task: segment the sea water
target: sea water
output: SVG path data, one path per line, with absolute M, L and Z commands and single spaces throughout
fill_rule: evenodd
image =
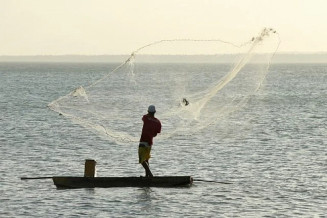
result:
M 0 63 L 0 144 L 1 148 L 0 169 L 0 217 L 172 217 L 326 217 L 327 205 L 327 127 L 327 65 L 319 64 L 273 64 L 261 89 L 253 95 L 244 108 L 231 114 L 216 125 L 187 136 L 179 135 L 171 139 L 160 140 L 160 134 L 155 138 L 150 165 L 154 175 L 191 175 L 195 179 L 233 183 L 229 184 L 196 181 L 190 188 L 108 188 L 57 190 L 50 179 L 21 181 L 19 177 L 58 176 L 83 176 L 85 159 L 97 159 L 97 176 L 139 176 L 145 173 L 138 163 L 137 144 L 122 145 L 106 140 L 63 117 L 47 108 L 48 103 L 101 75 L 106 73 L 118 65 L 113 64 L 77 63 Z M 156 115 L 160 120 L 160 109 Z M 171 70 L 175 65 L 169 64 Z M 134 114 L 141 118 L 142 114 Z

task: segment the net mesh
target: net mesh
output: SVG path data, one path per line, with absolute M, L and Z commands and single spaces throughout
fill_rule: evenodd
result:
M 171 138 L 177 135 L 193 134 L 211 125 L 216 125 L 219 120 L 223 119 L 233 112 L 243 107 L 251 96 L 260 88 L 269 68 L 270 62 L 280 43 L 279 37 L 275 30 L 266 28 L 248 41 L 239 45 L 221 40 L 200 40 L 186 39 L 162 40 L 144 46 L 134 51 L 125 62 L 87 86 L 81 86 L 66 95 L 55 100 L 48 105 L 51 110 L 55 111 L 77 123 L 117 143 L 130 143 L 139 141 L 142 125 L 141 116 L 146 113 L 148 105 L 154 104 L 157 109 L 157 117 L 162 121 L 163 129 L 160 138 Z M 170 64 L 162 63 L 165 58 L 170 57 Z

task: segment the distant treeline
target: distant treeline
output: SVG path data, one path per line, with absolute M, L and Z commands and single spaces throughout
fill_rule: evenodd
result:
M 126 60 L 130 55 L 53 55 L 55 56 L 47 55 L 37 55 L 35 56 L 0 56 L 0 62 L 77 62 L 87 62 L 114 63 L 120 63 Z M 231 63 L 236 61 L 241 55 L 227 54 L 220 55 L 215 55 L 137 55 L 136 59 L 138 62 L 157 63 Z M 280 53 L 275 55 L 272 60 L 272 63 L 327 63 L 327 52 L 325 53 L 305 53 L 301 54 L 293 53 Z M 263 54 L 261 55 L 256 55 L 253 62 L 261 62 L 267 55 Z

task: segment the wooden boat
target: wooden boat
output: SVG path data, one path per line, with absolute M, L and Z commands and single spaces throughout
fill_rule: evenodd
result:
M 190 186 L 194 179 L 190 176 L 169 176 L 147 177 L 67 177 L 61 176 L 63 177 L 52 177 L 54 184 L 59 188 L 89 188 L 100 187 L 104 188 L 115 187 L 184 187 Z

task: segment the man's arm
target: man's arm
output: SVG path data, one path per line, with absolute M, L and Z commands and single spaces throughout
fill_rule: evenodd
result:
M 157 133 L 161 133 L 161 122 L 159 121 L 158 125 L 158 129 Z

